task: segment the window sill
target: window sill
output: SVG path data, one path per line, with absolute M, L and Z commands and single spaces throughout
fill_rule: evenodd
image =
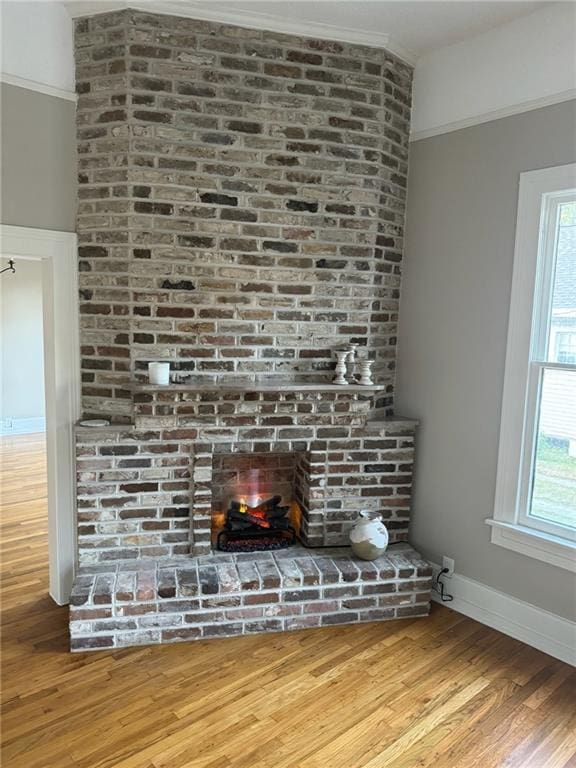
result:
M 527 527 L 496 520 L 490 518 L 485 521 L 491 528 L 491 542 L 495 544 L 570 571 L 576 572 L 576 543 Z

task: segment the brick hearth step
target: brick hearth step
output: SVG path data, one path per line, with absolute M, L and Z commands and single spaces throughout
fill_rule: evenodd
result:
M 276 632 L 339 624 L 388 620 L 427 615 L 430 607 L 431 567 L 409 544 L 395 544 L 379 559 L 369 562 L 356 559 L 347 547 L 312 549 L 296 546 L 282 551 L 228 554 L 143 560 L 82 567 L 76 577 L 70 603 L 71 650 L 80 651 L 268 632 Z

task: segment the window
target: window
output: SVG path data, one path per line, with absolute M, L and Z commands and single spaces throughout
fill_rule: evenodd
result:
M 521 174 L 514 267 L 502 412 L 494 518 L 490 520 L 493 542 L 576 571 L 576 164 Z
M 556 362 L 576 364 L 576 332 L 558 332 L 556 335 Z

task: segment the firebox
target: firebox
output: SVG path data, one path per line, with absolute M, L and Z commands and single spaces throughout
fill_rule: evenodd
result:
M 282 504 L 282 498 L 279 494 L 269 498 L 253 507 L 248 505 L 243 498 L 231 500 L 225 515 L 224 527 L 218 532 L 216 542 L 218 550 L 230 552 L 279 549 L 287 547 L 295 543 L 296 535 L 289 516 L 290 506 Z
M 297 488 L 298 476 L 298 455 L 291 453 L 255 454 L 246 455 L 226 454 L 214 456 L 212 482 L 212 545 L 214 549 L 226 552 L 245 552 L 283 549 L 296 543 L 301 514 Z

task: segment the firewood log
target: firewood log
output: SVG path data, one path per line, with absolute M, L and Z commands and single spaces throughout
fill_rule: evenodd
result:
M 282 497 L 277 495 L 270 498 L 254 507 L 247 505 L 246 514 L 251 514 L 255 515 L 262 514 L 262 515 L 275 508 L 280 504 Z M 232 500 L 230 503 L 230 510 L 239 511 L 243 503 L 237 500 Z
M 270 528 L 270 523 L 267 519 L 253 515 L 248 512 L 243 513 L 237 510 L 230 509 L 228 513 L 228 517 L 232 520 L 244 521 L 256 526 L 263 528 Z

